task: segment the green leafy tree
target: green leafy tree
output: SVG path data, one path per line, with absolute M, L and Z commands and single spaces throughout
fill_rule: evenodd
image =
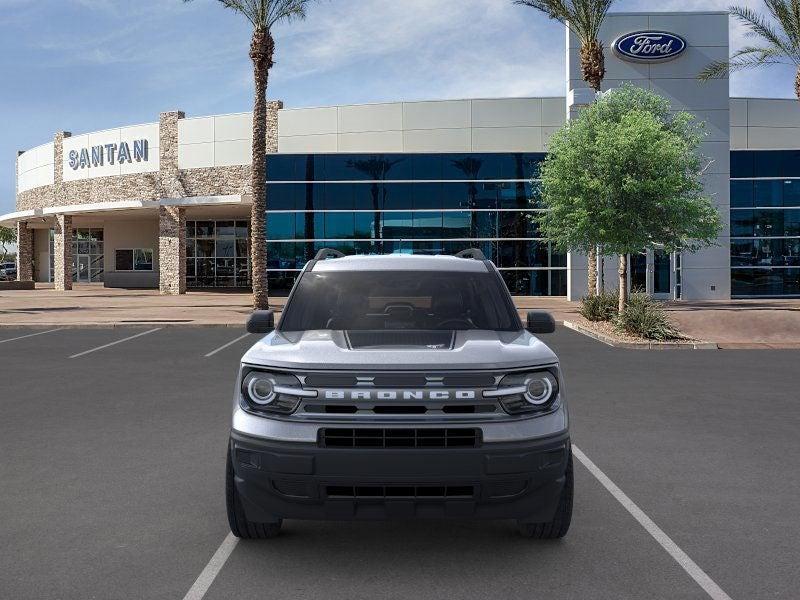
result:
M 627 273 L 627 255 L 658 245 L 668 251 L 694 252 L 705 246 L 714 244 L 721 227 L 720 215 L 709 199 L 703 196 L 702 174 L 708 163 L 697 152 L 705 132 L 686 112 L 671 113 L 668 100 L 629 84 L 604 94 L 592 105 L 554 134 L 549 143 L 549 153 L 541 168 L 542 204 L 548 210 L 535 216 L 545 236 L 560 250 L 585 252 L 599 244 L 610 254 L 619 254 L 619 312 L 623 310 L 628 298 Z
M 707 66 L 699 75 L 701 80 L 723 77 L 730 72 L 776 64 L 791 64 L 796 68 L 795 93 L 800 100 L 800 0 L 764 0 L 768 13 L 767 17 L 748 7 L 734 6 L 730 8 L 730 13 L 746 26 L 748 37 L 758 39 L 757 44 L 746 46 L 738 50 L 726 61 L 716 61 Z
M 596 92 L 600 92 L 602 81 L 605 75 L 603 44 L 599 39 L 599 32 L 605 18 L 615 0 L 514 0 L 515 4 L 531 7 L 543 12 L 550 18 L 558 21 L 568 27 L 581 43 L 580 54 L 580 67 L 583 80 Z M 590 296 L 595 294 L 597 283 L 597 263 L 596 246 L 587 248 L 588 266 L 588 292 Z
M 0 226 L 0 248 L 2 251 L 2 258 L 0 258 L 0 262 L 6 262 L 9 255 L 8 246 L 12 244 L 16 243 L 16 232 L 14 229 Z
M 274 64 L 275 41 L 271 32 L 274 26 L 282 22 L 305 18 L 307 6 L 314 0 L 217 0 L 226 8 L 234 10 L 246 18 L 253 27 L 249 55 L 253 63 L 255 95 L 253 117 L 252 167 L 251 252 L 253 303 L 255 309 L 268 309 L 268 295 L 265 220 L 267 204 L 266 191 L 266 166 L 265 162 L 267 122 L 266 115 L 266 96 L 269 72 Z

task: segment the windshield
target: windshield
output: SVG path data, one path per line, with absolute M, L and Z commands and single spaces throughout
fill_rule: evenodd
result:
M 521 325 L 507 291 L 495 273 L 424 271 L 337 271 L 317 273 L 311 272 L 303 274 L 285 309 L 280 325 L 281 331 L 297 331 L 327 329 L 359 331 L 392 330 L 465 330 L 476 329 L 500 331 L 520 331 Z

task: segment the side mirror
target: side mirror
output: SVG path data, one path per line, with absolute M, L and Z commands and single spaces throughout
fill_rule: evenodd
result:
M 247 322 L 246 329 L 248 333 L 264 334 L 272 332 L 274 329 L 274 314 L 272 310 L 257 310 L 252 313 Z
M 527 314 L 527 325 L 526 329 L 531 333 L 536 334 L 547 334 L 555 332 L 555 321 L 550 313 L 542 311 L 529 311 Z

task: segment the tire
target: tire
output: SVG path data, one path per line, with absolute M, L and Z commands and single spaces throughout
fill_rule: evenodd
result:
M 521 536 L 532 539 L 559 539 L 566 535 L 570 526 L 572 513 L 574 488 L 573 467 L 573 458 L 570 450 L 565 477 L 565 482 L 553 521 L 542 523 L 518 523 L 518 530 Z
M 282 523 L 281 519 L 273 523 L 258 523 L 249 521 L 246 517 L 236 489 L 230 448 L 227 453 L 226 470 L 226 503 L 228 520 L 231 531 L 236 537 L 243 539 L 269 539 L 274 538 L 279 534 Z

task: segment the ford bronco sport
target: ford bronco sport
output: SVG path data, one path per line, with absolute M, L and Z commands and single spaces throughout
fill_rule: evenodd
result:
M 525 537 L 550 539 L 564 536 L 570 526 L 573 491 L 573 470 L 564 387 L 557 356 L 533 334 L 553 332 L 555 323 L 548 313 L 530 312 L 524 327 L 498 270 L 475 249 L 452 256 L 387 255 L 346 257 L 334 250 L 322 250 L 306 265 L 294 286 L 277 327 L 271 311 L 255 311 L 248 323 L 248 332 L 267 334 L 243 355 L 236 385 L 227 462 L 226 497 L 231 532 L 242 538 L 269 538 L 277 535 L 283 519 L 345 519 L 429 518 L 514 519 Z

